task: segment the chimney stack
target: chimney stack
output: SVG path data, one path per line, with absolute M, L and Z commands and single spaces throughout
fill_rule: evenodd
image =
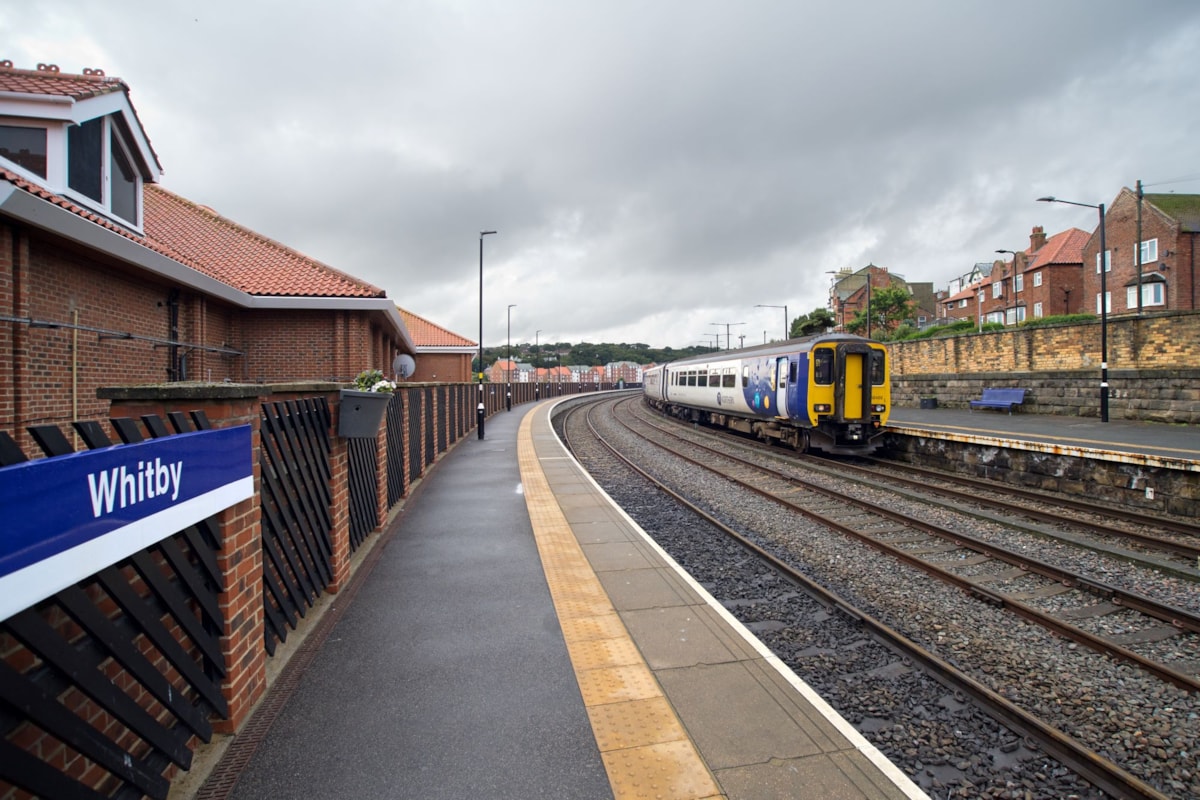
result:
M 1043 226 L 1034 226 L 1030 236 L 1030 244 L 1029 253 L 1032 255 L 1042 248 L 1046 244 L 1047 238 L 1044 232 Z

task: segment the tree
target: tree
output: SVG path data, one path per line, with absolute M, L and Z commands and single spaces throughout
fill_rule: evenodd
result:
M 834 327 L 835 321 L 832 312 L 824 307 L 818 307 L 807 314 L 797 317 L 791 321 L 789 336 L 795 338 L 822 333 Z
M 872 338 L 886 339 L 899 327 L 900 323 L 911 318 L 914 313 L 915 304 L 906 288 L 899 286 L 890 286 L 872 290 L 868 312 L 870 316 Z M 846 324 L 846 329 L 852 333 L 866 333 L 868 315 L 860 310 L 851 321 Z

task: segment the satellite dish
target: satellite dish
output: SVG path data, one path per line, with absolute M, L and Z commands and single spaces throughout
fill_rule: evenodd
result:
M 405 379 L 411 376 L 415 371 L 415 361 L 412 356 L 405 354 L 401 354 L 396 356 L 393 362 L 393 371 L 400 379 Z

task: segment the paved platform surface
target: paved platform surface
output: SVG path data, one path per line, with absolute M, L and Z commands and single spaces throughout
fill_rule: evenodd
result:
M 1094 458 L 1125 460 L 1132 458 L 1149 464 L 1200 471 L 1200 426 L 1135 422 L 1110 418 L 1109 422 L 1101 422 L 1098 417 L 1078 417 L 1039 415 L 1019 412 L 1011 414 L 988 410 L 973 411 L 947 408 L 925 409 L 898 407 L 891 411 L 888 427 L 899 432 L 917 435 L 923 432 L 945 438 L 980 441 L 985 440 L 1028 449 L 1042 449 Z
M 394 521 L 350 585 L 348 601 L 314 646 L 312 658 L 287 668 L 269 694 L 290 686 L 255 750 L 221 759 L 199 795 L 241 798 L 642 798 L 819 798 L 825 800 L 926 796 L 670 561 L 570 458 L 549 429 L 549 404 L 518 406 L 486 421 L 486 440 L 465 439 L 439 463 Z

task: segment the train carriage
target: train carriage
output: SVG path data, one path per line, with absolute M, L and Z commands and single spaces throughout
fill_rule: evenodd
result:
M 776 439 L 803 452 L 811 448 L 834 454 L 865 454 L 877 448 L 890 410 L 890 388 L 886 349 L 882 345 L 859 336 L 827 334 L 784 342 L 707 354 L 665 364 L 646 371 L 643 392 L 647 403 L 674 416 L 752 434 L 764 440 Z

